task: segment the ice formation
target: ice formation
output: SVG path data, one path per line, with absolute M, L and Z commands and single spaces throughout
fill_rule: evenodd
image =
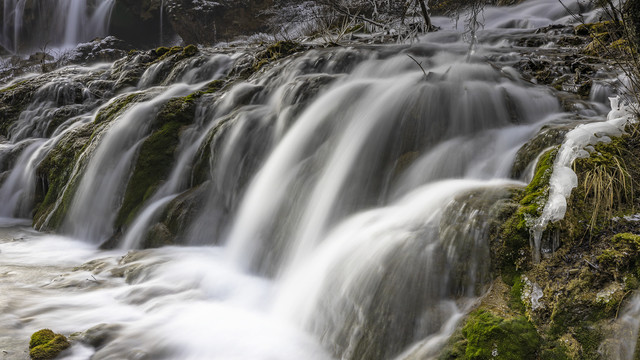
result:
M 620 97 L 610 97 L 611 110 L 607 116 L 608 120 L 580 125 L 566 134 L 565 139 L 560 148 L 554 162 L 552 175 L 549 181 L 549 190 L 548 199 L 540 216 L 535 220 L 530 228 L 531 236 L 533 240 L 533 262 L 537 264 L 540 260 L 542 234 L 550 222 L 556 222 L 564 218 L 567 207 L 567 199 L 578 184 L 577 176 L 571 167 L 575 159 L 589 157 L 589 147 L 601 142 L 610 142 L 611 138 L 623 135 L 625 125 L 634 119 L 632 106 L 620 104 Z

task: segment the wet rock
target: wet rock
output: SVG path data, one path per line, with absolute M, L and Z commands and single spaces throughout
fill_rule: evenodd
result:
M 112 13 L 110 25 L 109 33 L 139 47 L 148 47 L 157 46 L 171 41 L 175 35 L 168 21 L 166 21 L 166 9 L 162 8 L 162 0 L 116 0 Z
M 133 49 L 133 46 L 113 36 L 109 36 L 101 39 L 96 39 L 90 42 L 79 44 L 67 57 L 68 63 L 87 64 L 99 62 L 111 62 L 124 57 Z
M 55 359 L 63 350 L 67 349 L 70 345 L 66 337 L 60 334 L 56 334 L 49 329 L 44 329 L 36 332 L 32 335 L 29 347 L 29 355 L 32 360 L 48 360 Z
M 142 244 L 142 248 L 155 248 L 173 244 L 174 235 L 170 232 L 166 225 L 158 223 L 150 228 L 144 241 Z
M 207 182 L 182 194 L 168 204 L 162 221 L 166 225 L 166 229 L 176 236 L 176 241 L 180 242 L 180 240 L 187 229 L 187 227 L 191 222 L 203 208 L 206 202 L 207 194 L 210 190 L 209 184 L 211 183 Z
M 567 119 L 564 121 L 558 121 L 547 124 L 541 128 L 535 136 L 518 150 L 512 169 L 511 174 L 512 178 L 522 178 L 529 175 L 526 173 L 533 171 L 532 166 L 537 157 L 547 149 L 562 143 L 566 134 L 575 126 L 575 119 Z
M 258 17 L 260 13 L 273 5 L 273 0 L 245 0 L 241 1 L 231 0 L 218 1 L 204 0 L 168 0 L 166 4 L 168 17 L 175 32 L 187 43 L 213 44 L 217 42 L 231 40 L 237 36 L 253 34 L 267 30 L 266 17 Z
M 111 341 L 115 338 L 122 327 L 116 324 L 99 324 L 83 332 L 71 334 L 70 339 L 76 341 L 78 341 L 98 349 L 102 347 L 106 344 Z
M 31 54 L 28 59 L 29 62 L 43 62 L 49 60 L 49 61 L 54 59 L 54 57 L 47 53 L 43 52 L 37 52 L 32 54 Z

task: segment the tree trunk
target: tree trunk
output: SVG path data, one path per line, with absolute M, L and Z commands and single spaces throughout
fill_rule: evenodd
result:
M 425 25 L 427 30 L 427 32 L 431 31 L 432 25 L 430 17 L 428 13 L 427 7 L 424 0 L 417 0 L 420 5 L 423 16 L 425 21 Z

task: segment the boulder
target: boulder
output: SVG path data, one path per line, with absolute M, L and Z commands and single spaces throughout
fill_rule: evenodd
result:
M 101 62 L 111 62 L 124 57 L 133 49 L 133 46 L 128 43 L 113 36 L 109 36 L 105 38 L 97 38 L 90 42 L 80 44 L 70 52 L 67 60 L 71 63 L 76 63 L 85 64 Z

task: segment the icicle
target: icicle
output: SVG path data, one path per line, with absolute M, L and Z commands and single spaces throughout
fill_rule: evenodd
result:
M 578 158 L 588 157 L 589 153 L 584 148 L 602 142 L 609 142 L 611 136 L 619 136 L 623 134 L 625 125 L 632 120 L 631 106 L 620 105 L 618 96 L 610 97 L 611 109 L 605 121 L 580 125 L 565 135 L 565 139 L 558 152 L 553 167 L 553 172 L 549 181 L 549 193 L 547 201 L 540 217 L 534 220 L 530 228 L 533 263 L 539 263 L 540 259 L 542 234 L 550 222 L 556 222 L 564 218 L 567 207 L 567 200 L 573 190 L 578 184 L 577 176 L 572 169 L 573 162 Z

